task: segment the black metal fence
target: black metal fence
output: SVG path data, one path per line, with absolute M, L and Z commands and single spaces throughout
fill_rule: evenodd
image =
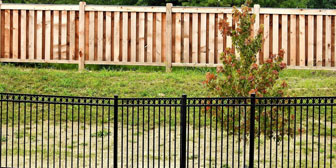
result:
M 240 98 L 188 98 L 184 96 L 176 98 L 111 98 L 76 97 L 0 93 L 0 129 L 1 144 L 0 167 L 169 167 L 219 167 L 223 168 L 236 167 L 336 167 L 336 131 L 336 97 L 261 98 L 250 97 Z

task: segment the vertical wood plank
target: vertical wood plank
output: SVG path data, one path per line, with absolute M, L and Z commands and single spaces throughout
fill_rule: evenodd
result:
M 79 46 L 78 50 L 79 62 L 78 68 L 79 66 L 79 70 L 83 70 L 85 65 L 85 7 L 86 3 L 84 2 L 80 2 L 79 5 L 80 6 L 79 11 Z
M 122 62 L 128 62 L 128 33 L 128 12 L 123 12 L 122 15 L 122 20 L 123 18 L 122 23 Z
M 284 51 L 284 58 L 283 62 L 287 64 L 288 62 L 288 46 L 287 48 L 288 44 L 288 15 L 282 15 L 282 42 L 281 47 Z
M 50 55 L 51 49 L 50 51 L 51 43 L 51 11 L 47 10 L 49 11 L 45 11 L 45 50 L 44 48 L 45 56 L 45 60 L 48 61 L 50 60 Z
M 279 15 L 274 14 L 273 17 L 273 53 L 271 54 L 275 54 L 277 55 L 279 50 L 279 46 L 278 48 L 279 44 Z
M 153 13 L 147 13 L 147 61 L 148 63 L 152 63 L 152 59 L 153 55 L 152 50 L 154 49 L 152 48 L 153 42 L 153 35 L 152 37 L 153 29 Z
M 10 46 L 11 42 L 10 35 L 10 26 L 11 22 L 10 15 L 10 10 L 5 10 L 4 13 L 4 58 L 10 58 Z
M 131 62 L 134 63 L 136 62 L 137 46 L 137 33 L 136 35 L 137 29 L 137 14 L 136 12 L 132 12 L 131 15 Z
M 270 26 L 269 24 L 270 22 L 270 15 L 266 14 L 264 16 L 264 50 L 263 57 L 264 55 L 264 60 L 265 62 L 268 58 L 269 60 L 270 45 L 269 47 L 270 41 L 269 35 L 270 31 L 269 33 Z
M 226 35 L 226 46 L 227 48 L 231 48 L 232 46 L 232 40 L 231 36 Z M 229 24 L 229 26 L 232 26 L 232 14 L 227 14 L 227 21 Z
M 181 14 L 182 13 L 176 13 L 175 20 L 176 24 L 174 25 L 176 26 L 175 33 L 176 33 L 175 36 L 175 63 L 180 63 L 181 61 L 181 39 L 182 33 L 182 29 L 181 25 L 182 25 L 181 19 L 182 21 Z
M 22 59 L 26 59 L 26 26 L 27 28 L 26 23 L 26 10 L 21 10 L 21 29 L 20 34 L 21 32 L 20 36 L 22 40 L 20 40 L 20 58 Z
M 218 41 L 217 52 L 218 56 L 217 57 L 217 63 L 221 63 L 220 59 L 221 57 L 221 55 L 224 51 L 224 37 L 222 33 L 218 30 L 217 37 Z M 218 19 L 217 23 L 218 23 L 222 20 L 224 19 L 224 14 L 218 14 Z
M 144 63 L 145 61 L 145 13 L 141 12 L 140 14 L 139 12 L 139 62 Z
M 19 38 L 19 17 L 18 10 L 13 10 L 13 34 L 12 49 L 13 49 L 12 54 L 14 59 L 18 59 L 19 51 L 19 47 L 18 49 L 19 43 L 18 44 Z
M 190 27 L 189 29 L 190 25 L 190 15 L 188 13 L 184 13 L 184 17 L 183 22 L 184 22 L 183 26 L 184 24 L 183 31 L 184 29 L 183 36 L 183 41 L 184 45 L 183 54 L 183 63 L 189 63 L 189 57 L 190 55 L 189 46 L 190 48 L 189 43 L 190 34 L 189 36 Z
M 103 22 L 104 18 L 103 13 L 104 12 L 100 11 L 98 13 L 98 22 L 97 26 L 98 30 L 97 47 L 97 51 L 98 61 L 103 61 L 103 35 L 104 31 Z
M 296 45 L 296 15 L 291 15 L 290 18 L 290 65 L 295 66 L 296 64 L 296 48 L 297 50 Z
M 119 24 L 120 20 L 120 12 L 114 12 L 114 34 L 113 39 L 114 37 L 113 41 L 114 40 L 113 46 L 114 54 L 114 62 L 119 62 L 120 52 L 120 28 Z
M 69 41 L 70 39 L 69 50 L 69 59 L 71 60 L 75 60 L 75 54 L 76 50 L 75 52 L 76 40 L 76 33 L 75 24 L 74 24 L 76 20 L 75 15 L 75 11 L 70 11 L 69 23 L 70 25 L 70 37 Z
M 62 60 L 66 60 L 67 58 L 67 11 L 62 11 L 61 14 L 61 52 L 60 50 L 61 54 L 61 58 Z
M 210 64 L 214 64 L 215 62 L 215 14 L 211 13 L 213 14 L 209 14 L 209 62 Z
M 53 58 L 54 60 L 59 59 L 59 48 L 58 50 L 59 46 L 59 11 L 52 11 L 54 12 L 53 15 L 54 15 L 53 18 Z
M 199 22 L 198 15 L 197 13 L 193 13 L 192 16 L 192 63 L 196 64 L 197 62 L 198 64 L 198 26 Z
M 330 16 L 325 16 L 326 18 L 326 25 L 325 23 L 326 29 L 325 28 L 326 32 L 326 36 L 325 41 L 326 39 L 325 46 L 325 66 L 327 67 L 331 67 L 331 39 L 331 16 L 329 15 Z
M 166 50 L 166 72 L 171 72 L 172 70 L 172 38 L 173 40 L 172 35 L 173 30 L 172 23 L 172 8 L 173 4 L 171 3 L 167 3 L 166 6 L 166 31 L 165 36 L 167 39 L 165 50 Z
M 112 39 L 112 27 L 111 12 L 106 12 L 106 42 L 105 46 L 106 50 L 105 54 L 106 61 L 112 61 L 111 53 Z
M 162 33 L 161 35 L 162 29 L 162 14 L 160 13 L 156 13 L 156 62 L 161 63 L 162 57 L 162 44 L 161 46 L 162 38 Z
M 299 36 L 299 41 L 300 39 L 299 45 L 300 45 L 299 49 L 300 57 L 299 55 L 300 61 L 300 66 L 305 66 L 305 17 L 304 15 L 300 15 L 299 18 L 299 31 L 300 29 Z
M 42 13 L 43 15 L 42 11 L 38 10 L 40 11 L 37 11 L 36 16 L 37 14 L 36 19 L 36 56 L 37 60 L 42 60 L 42 53 L 43 55 L 42 46 L 42 34 L 43 36 L 42 31 Z
M 95 39 L 95 12 L 90 11 L 89 14 L 89 60 L 92 61 L 94 60 L 95 51 L 95 47 L 94 43 Z
M 309 15 L 308 18 L 308 63 L 308 67 L 310 67 L 314 66 L 314 17 L 313 15 Z
M 206 44 L 207 30 L 206 32 L 207 20 L 207 15 L 206 13 L 202 13 L 201 16 L 201 21 L 200 25 L 201 24 L 200 45 L 200 62 L 202 63 L 206 63 L 207 51 Z
M 35 42 L 34 44 L 35 40 L 35 11 L 31 10 L 30 12 L 29 10 L 29 40 L 28 47 L 29 59 L 34 59 L 35 49 Z
M 259 26 L 260 20 L 260 5 L 256 4 L 255 3 L 254 8 L 255 19 L 254 28 L 254 35 L 256 36 L 258 32 L 260 25 Z M 259 59 L 260 61 L 259 56 L 259 51 L 256 56 L 256 63 L 259 64 Z
M 317 18 L 316 35 L 316 39 L 317 37 L 316 42 L 316 66 L 322 67 L 322 60 L 323 62 L 322 53 L 323 55 L 322 51 L 323 43 L 322 44 L 323 38 L 323 20 L 322 15 L 318 15 Z

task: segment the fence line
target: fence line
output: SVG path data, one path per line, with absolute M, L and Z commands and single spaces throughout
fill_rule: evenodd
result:
M 79 5 L 55 5 L 33 4 L 0 4 L 0 26 L 0 62 L 26 62 L 49 63 L 65 63 L 80 64 L 80 69 L 84 68 L 84 64 L 139 65 L 166 66 L 168 71 L 173 66 L 197 66 L 214 67 L 220 65 L 220 54 L 227 47 L 232 47 L 231 38 L 226 35 L 222 36 L 218 29 L 218 22 L 222 19 L 228 19 L 234 27 L 232 16 L 232 8 L 192 7 L 175 7 L 168 3 L 166 7 L 107 6 L 89 5 L 82 1 Z M 263 63 L 272 53 L 276 54 L 281 49 L 285 50 L 285 61 L 292 68 L 335 69 L 336 41 L 336 10 L 308 9 L 289 9 L 261 8 L 256 4 L 251 13 L 256 14 L 255 30 L 264 25 L 264 41 L 263 46 L 258 56 L 258 62 Z
M 117 98 L 81 97 L 37 95 L 0 93 L 0 167 L 89 167 L 93 165 L 101 167 L 227 167 L 336 167 L 335 149 L 336 129 L 336 97 L 278 97 L 260 98 L 256 96 L 236 98 L 189 98 L 185 95 L 178 98 Z

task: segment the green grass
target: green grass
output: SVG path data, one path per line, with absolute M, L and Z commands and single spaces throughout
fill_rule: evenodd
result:
M 71 96 L 94 96 L 111 97 L 117 93 L 120 97 L 179 97 L 184 93 L 191 97 L 202 97 L 215 96 L 208 93 L 202 82 L 205 78 L 205 73 L 209 71 L 215 71 L 215 68 L 174 68 L 172 73 L 166 73 L 164 67 L 147 67 L 125 66 L 87 66 L 87 70 L 79 73 L 75 65 L 28 64 L 0 64 L 0 92 L 39 94 L 64 95 Z M 291 96 L 336 96 L 336 71 L 298 70 L 286 70 L 280 73 L 280 80 L 286 80 L 289 84 L 289 89 L 288 94 Z

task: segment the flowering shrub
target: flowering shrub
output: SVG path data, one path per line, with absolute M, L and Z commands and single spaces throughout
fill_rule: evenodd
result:
M 262 65 L 258 65 L 256 56 L 261 48 L 263 39 L 263 24 L 255 34 L 254 29 L 255 15 L 249 14 L 252 9 L 248 7 L 249 3 L 247 2 L 241 7 L 241 11 L 236 8 L 233 9 L 233 22 L 236 23 L 236 27 L 234 28 L 229 24 L 227 20 L 221 20 L 219 24 L 219 28 L 222 34 L 231 36 L 232 38 L 233 48 L 226 48 L 224 52 L 221 55 L 222 66 L 217 67 L 216 73 L 207 73 L 204 83 L 211 92 L 222 97 L 248 97 L 250 94 L 255 93 L 257 97 L 284 96 L 287 85 L 286 81 L 278 82 L 279 76 L 279 72 L 285 68 L 286 64 L 281 61 L 283 61 L 284 51 L 280 50 L 278 55 L 272 54 Z M 278 109 L 274 108 L 265 110 L 261 107 L 260 111 L 256 110 L 256 125 L 260 124 L 261 128 L 260 133 L 267 134 L 264 136 L 273 137 L 276 127 L 280 130 L 287 125 L 290 124 L 288 120 L 279 116 L 275 115 L 275 113 Z M 240 119 L 238 112 L 234 113 L 232 107 L 229 114 L 225 111 L 219 115 L 224 115 L 224 123 L 231 122 L 223 125 L 228 128 L 230 133 L 243 133 L 244 131 L 248 132 L 249 122 L 242 117 Z M 278 122 L 281 122 L 281 125 L 276 125 L 276 117 L 278 117 Z M 287 133 L 291 133 L 291 129 L 286 129 Z M 247 108 L 243 114 L 248 113 L 249 109 Z M 221 116 L 217 118 L 223 118 Z

